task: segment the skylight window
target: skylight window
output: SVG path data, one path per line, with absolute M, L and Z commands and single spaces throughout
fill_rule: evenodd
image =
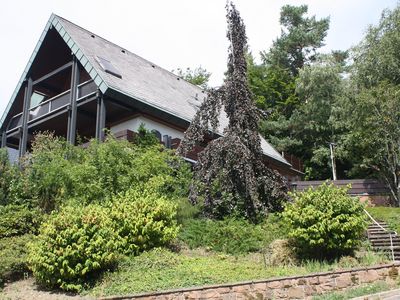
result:
M 30 108 L 37 106 L 45 99 L 46 95 L 37 91 L 34 91 L 32 94 L 30 104 Z
M 119 78 L 122 78 L 122 76 L 115 66 L 109 61 L 108 60 L 98 56 L 96 56 L 96 58 L 100 66 L 102 67 L 105 72 L 110 74 Z

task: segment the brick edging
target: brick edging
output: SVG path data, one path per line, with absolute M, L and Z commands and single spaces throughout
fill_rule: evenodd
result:
M 379 265 L 368 267 L 361 267 L 349 269 L 325 272 L 309 273 L 311 274 L 282 277 L 277 277 L 266 279 L 255 280 L 232 283 L 219 284 L 196 287 L 181 288 L 168 290 L 127 295 L 121 295 L 102 297 L 97 299 L 104 300 L 119 300 L 139 298 L 148 297 L 153 297 L 165 295 L 172 294 L 210 290 L 221 288 L 230 288 L 261 283 L 268 283 L 278 281 L 290 280 L 305 279 L 315 277 L 325 276 L 336 275 L 347 273 L 351 274 L 352 273 L 364 271 L 376 270 L 395 267 L 400 267 L 400 262 L 396 262 L 389 264 Z

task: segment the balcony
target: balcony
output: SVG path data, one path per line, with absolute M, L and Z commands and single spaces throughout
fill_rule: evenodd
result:
M 28 124 L 32 123 L 37 120 L 56 112 L 65 109 L 70 103 L 70 90 L 66 91 L 40 103 L 36 106 L 29 109 Z M 78 97 L 77 101 L 78 103 L 89 96 L 97 92 L 97 86 L 93 80 L 89 80 L 78 85 Z M 22 126 L 22 112 L 13 117 L 10 121 L 7 128 L 7 133 L 14 131 L 18 128 Z

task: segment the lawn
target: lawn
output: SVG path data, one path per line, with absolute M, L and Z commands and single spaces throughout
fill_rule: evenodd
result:
M 225 283 L 231 283 L 250 280 L 264 279 L 276 277 L 300 275 L 318 272 L 329 271 L 352 267 L 374 265 L 385 262 L 385 258 L 377 256 L 371 253 L 365 253 L 359 256 L 358 262 L 355 260 L 335 262 L 330 263 L 324 262 L 309 261 L 295 266 L 291 265 L 285 266 L 271 266 L 268 262 L 268 258 L 259 253 L 236 256 L 201 250 L 184 250 L 178 253 L 163 249 L 154 249 L 139 256 L 127 258 L 115 272 L 107 272 L 95 287 L 84 292 L 93 296 L 121 295 L 180 288 Z
M 388 224 L 390 228 L 394 230 L 399 234 L 400 234 L 400 208 L 394 207 L 370 207 L 366 209 L 376 220 L 380 220 L 384 221 Z

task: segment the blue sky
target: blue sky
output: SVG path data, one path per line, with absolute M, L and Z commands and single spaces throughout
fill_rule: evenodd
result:
M 181 68 L 202 66 L 212 73 L 211 85 L 220 85 L 226 65 L 227 49 L 225 11 L 225 0 L 139 0 L 99 0 L 95 1 L 59 0 L 14 1 L 4 0 L 0 12 L 0 32 L 1 42 L 0 52 L 3 70 L 0 74 L 0 114 L 2 114 L 43 29 L 52 12 L 57 14 L 169 70 Z M 333 49 L 346 50 L 360 41 L 368 25 L 378 23 L 383 9 L 396 7 L 397 1 L 391 0 L 338 0 L 334 1 L 316 0 L 309 1 L 247 0 L 234 1 L 245 22 L 251 50 L 257 56 L 261 50 L 267 50 L 271 45 L 273 40 L 280 34 L 279 17 L 280 7 L 285 4 L 299 5 L 308 4 L 310 14 L 319 18 L 330 16 L 330 27 L 323 51 L 328 52 Z

